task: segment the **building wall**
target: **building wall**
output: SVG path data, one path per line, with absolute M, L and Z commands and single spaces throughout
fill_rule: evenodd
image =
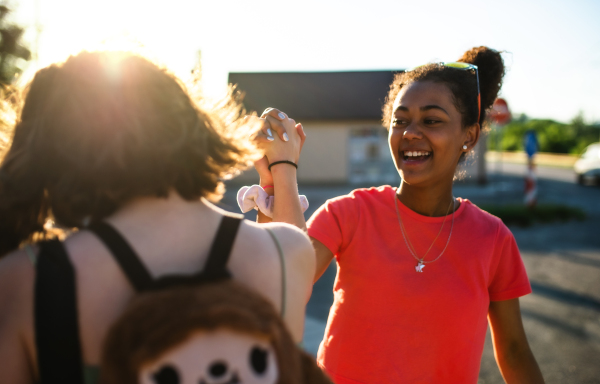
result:
M 384 184 L 397 185 L 400 179 L 394 166 L 387 145 L 386 132 L 378 120 L 369 120 L 359 121 L 355 120 L 337 121 L 301 120 L 307 136 L 302 152 L 299 164 L 298 175 L 298 183 L 323 184 L 334 184 L 347 183 L 379 185 Z M 464 171 L 461 180 L 469 182 L 479 181 L 485 178 L 485 173 L 481 166 L 482 151 L 486 151 L 484 146 L 478 145 L 478 150 L 475 156 L 469 158 L 460 168 Z M 247 184 L 258 183 L 258 176 L 255 170 L 252 168 L 236 178 L 236 182 Z
M 397 177 L 387 146 L 387 132 L 381 125 L 380 120 L 371 120 L 319 121 L 302 121 L 307 137 L 301 156 L 298 178 L 301 182 L 330 184 L 337 183 L 359 183 L 371 182 L 375 183 L 395 181 Z M 390 180 L 390 167 L 396 176 Z
M 318 183 L 343 183 L 348 181 L 348 147 L 349 127 L 353 122 L 327 121 L 302 121 L 303 127 L 307 136 L 302 152 L 299 164 L 298 180 L 303 182 Z
M 376 127 L 381 125 L 378 120 L 361 121 L 351 120 L 343 121 L 299 120 L 303 125 L 307 138 L 303 148 L 299 163 L 298 176 L 298 182 L 324 184 L 348 183 L 350 179 L 349 175 L 350 167 L 349 155 L 350 137 L 353 130 L 365 127 Z M 246 183 L 258 183 L 258 175 L 254 169 L 250 169 L 236 178 L 235 182 Z

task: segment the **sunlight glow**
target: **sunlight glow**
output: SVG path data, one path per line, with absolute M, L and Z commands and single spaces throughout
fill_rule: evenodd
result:
M 14 0 L 18 6 L 18 15 L 23 25 L 28 26 L 26 38 L 32 44 L 35 40 L 35 6 L 37 2 L 41 31 L 37 66 L 31 64 L 28 73 L 84 49 L 134 48 L 164 65 L 185 80 L 196 65 L 201 51 L 204 86 L 207 94 L 220 94 L 225 89 L 228 71 L 320 71 L 402 69 L 433 61 L 455 61 L 466 49 L 483 44 L 506 52 L 508 70 L 502 93 L 515 113 L 524 112 L 530 116 L 568 121 L 581 110 L 588 120 L 600 121 L 600 92 L 600 25 L 596 19 L 600 12 L 600 3 L 587 0 L 559 0 L 541 3 L 536 0 L 507 0 L 500 5 L 497 1 L 463 0 L 458 5 L 440 0 L 432 0 L 425 6 L 420 2 L 400 2 L 393 0 L 372 0 L 367 3 L 357 0 L 305 0 L 301 2 L 266 0 L 172 0 L 168 2 L 152 0 Z

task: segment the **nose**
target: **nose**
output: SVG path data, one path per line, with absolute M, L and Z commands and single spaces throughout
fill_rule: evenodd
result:
M 411 140 L 416 139 L 418 139 L 422 138 L 422 133 L 418 124 L 419 123 L 413 121 L 413 122 L 409 123 L 404 129 L 403 135 L 403 139 Z
M 219 378 L 223 376 L 227 373 L 228 369 L 228 368 L 227 364 L 223 361 L 216 361 L 211 364 L 209 368 L 210 377 L 211 376 L 215 378 Z

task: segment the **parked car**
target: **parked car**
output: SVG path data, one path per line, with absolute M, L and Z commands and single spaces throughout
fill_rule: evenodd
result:
M 595 182 L 596 184 L 600 184 L 600 143 L 595 143 L 588 146 L 580 158 L 574 165 L 574 170 L 577 176 L 577 180 L 579 184 L 586 184 L 586 182 L 591 181 Z

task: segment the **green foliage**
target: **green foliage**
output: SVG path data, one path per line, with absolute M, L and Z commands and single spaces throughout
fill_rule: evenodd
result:
M 600 131 L 600 124 L 586 124 L 581 112 L 568 124 L 566 124 L 546 119 L 528 119 L 524 114 L 517 118 L 503 128 L 492 130 L 489 135 L 489 149 L 496 151 L 498 147 L 503 151 L 518 151 L 523 150 L 523 139 L 526 131 L 531 129 L 536 132 L 541 152 L 581 154 L 586 147 L 590 144 L 599 141 Z
M 28 48 L 21 44 L 21 39 L 24 32 L 23 28 L 17 25 L 7 22 L 7 16 L 10 11 L 8 7 L 0 4 L 0 84 L 9 84 L 13 82 L 16 77 L 23 71 L 19 64 L 23 61 L 28 61 L 31 57 L 31 53 Z
M 556 221 L 566 221 L 574 219 L 582 221 L 586 218 L 585 213 L 581 209 L 558 204 L 540 204 L 532 208 L 529 208 L 523 205 L 483 205 L 479 207 L 484 210 L 500 218 L 507 225 L 530 226 L 537 222 L 546 223 Z

